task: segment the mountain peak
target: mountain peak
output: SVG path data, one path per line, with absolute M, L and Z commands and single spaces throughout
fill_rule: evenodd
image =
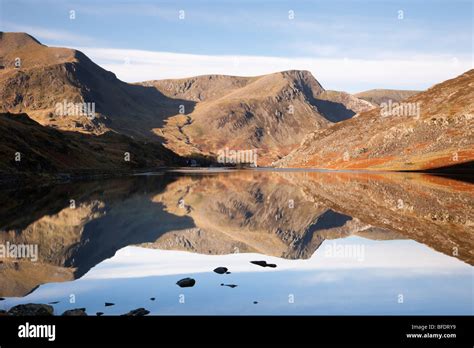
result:
M 40 46 L 44 46 L 36 39 L 32 36 L 26 33 L 22 32 L 0 32 L 0 45 L 1 43 L 0 53 L 4 50 L 9 50 L 18 49 L 27 46 L 35 45 Z

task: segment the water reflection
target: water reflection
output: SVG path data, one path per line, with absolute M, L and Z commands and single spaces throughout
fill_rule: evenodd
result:
M 289 313 L 323 314 L 346 313 L 339 302 L 323 306 L 308 298 L 317 279 L 335 279 L 333 293 L 340 286 L 348 286 L 347 277 L 354 279 L 352 289 L 362 291 L 348 311 L 359 313 L 367 301 L 380 297 L 380 311 L 373 309 L 371 313 L 397 313 L 400 308 L 392 305 L 385 292 L 377 297 L 374 292 L 386 286 L 392 297 L 396 287 L 424 292 L 439 283 L 437 296 L 451 296 L 452 300 L 445 310 L 460 313 L 463 304 L 472 311 L 472 283 L 474 207 L 474 185 L 460 181 L 418 174 L 394 174 L 243 171 L 207 174 L 172 173 L 2 191 L 0 213 L 0 244 L 38 244 L 40 261 L 4 259 L 0 266 L 0 297 L 19 297 L 29 294 L 28 299 L 53 301 L 51 291 L 61 298 L 67 298 L 69 292 L 78 292 L 84 284 L 96 294 L 102 289 L 104 297 L 117 295 L 124 306 L 127 296 L 135 298 L 149 286 L 158 291 L 170 281 L 169 306 L 151 313 L 222 313 L 210 298 L 205 304 L 177 308 L 174 295 L 183 290 L 175 286 L 177 275 L 203 273 L 197 287 L 184 290 L 194 297 L 207 288 L 203 280 L 213 278 L 212 268 L 194 269 L 195 265 L 213 257 L 212 265 L 228 267 L 227 261 L 236 267 L 224 282 L 239 282 L 238 287 L 214 290 L 246 294 L 245 301 L 258 301 L 258 309 L 242 309 L 240 313 L 288 313 L 270 299 L 277 295 L 273 286 L 292 287 L 304 298 Z M 387 250 L 395 250 L 400 266 L 407 257 L 411 260 L 407 267 L 386 267 Z M 418 296 L 414 312 L 427 313 L 434 298 Z M 104 269 L 116 269 L 117 263 L 127 264 L 105 282 L 96 273 Z M 252 259 L 271 260 L 279 266 L 276 270 L 250 265 Z M 148 272 L 155 258 L 167 267 L 167 272 Z M 11 298 L 0 304 L 7 306 L 27 300 Z M 239 314 L 239 309 L 226 305 L 227 313 Z M 119 313 L 123 306 L 117 306 L 110 313 Z M 89 308 L 94 303 L 91 299 L 83 305 Z M 356 267 L 355 273 L 348 274 L 350 266 Z M 52 282 L 67 282 L 60 284 L 37 285 Z M 456 289 L 448 284 L 456 279 Z M 124 256 L 131 251 L 137 258 Z M 349 241 L 352 248 L 341 247 Z M 265 278 L 255 278 L 255 271 Z M 422 268 L 428 258 L 431 264 Z M 464 292 L 458 288 L 465 283 Z M 340 269 L 341 261 L 347 265 Z M 411 274 L 421 274 L 418 279 Z

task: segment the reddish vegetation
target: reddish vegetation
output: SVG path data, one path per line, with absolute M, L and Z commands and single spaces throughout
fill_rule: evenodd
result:
M 420 103 L 420 118 L 408 115 L 382 117 L 380 108 L 361 113 L 358 117 L 342 122 L 308 136 L 300 147 L 276 164 L 282 167 L 324 168 L 341 169 L 347 168 L 358 169 L 399 170 L 425 170 L 474 162 L 474 69 L 456 78 L 443 82 L 406 100 L 405 103 Z M 344 161 L 344 153 L 348 154 Z

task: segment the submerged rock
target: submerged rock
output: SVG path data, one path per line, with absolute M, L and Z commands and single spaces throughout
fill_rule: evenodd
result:
M 19 316 L 52 316 L 54 312 L 53 306 L 42 304 L 36 304 L 30 303 L 28 304 L 23 304 L 12 307 L 8 312 L 10 315 Z
M 149 299 L 152 301 L 155 301 L 155 297 L 153 297 Z
M 196 281 L 194 279 L 187 277 L 189 278 L 186 278 L 179 280 L 176 284 L 181 287 L 193 287 L 195 285 Z
M 110 306 L 114 306 L 115 304 L 114 303 L 110 303 L 106 302 L 105 305 L 106 307 Z
M 254 301 L 253 304 L 258 304 L 258 301 Z
M 61 315 L 64 316 L 87 316 L 86 309 L 84 308 L 80 308 L 76 309 L 67 310 Z
M 275 268 L 277 267 L 276 264 L 269 264 L 265 261 L 250 261 L 250 263 L 261 266 L 262 267 L 268 267 Z
M 214 269 L 214 272 L 219 274 L 223 274 L 227 273 L 228 269 L 229 268 L 223 267 L 218 267 Z
M 134 310 L 133 310 L 127 313 L 122 315 L 123 316 L 144 316 L 149 314 L 151 312 L 143 308 L 139 308 Z

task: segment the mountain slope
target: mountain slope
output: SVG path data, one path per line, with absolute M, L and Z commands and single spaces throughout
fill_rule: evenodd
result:
M 143 83 L 148 86 L 155 86 L 160 92 L 169 97 L 186 99 L 199 102 L 192 112 L 168 118 L 164 129 L 156 129 L 157 134 L 165 138 L 169 148 L 181 155 L 189 155 L 193 153 L 203 153 L 213 157 L 218 157 L 219 151 L 223 151 L 227 148 L 231 150 L 257 150 L 258 165 L 267 165 L 288 153 L 299 145 L 302 140 L 310 131 L 324 128 L 334 122 L 351 117 L 362 109 L 365 110 L 373 107 L 370 103 L 354 98 L 334 98 L 333 102 L 319 83 L 309 72 L 295 70 L 254 77 L 242 77 L 211 75 L 179 80 L 150 81 Z
M 362 113 L 358 117 L 338 123 L 326 129 L 312 133 L 306 139 L 300 147 L 275 165 L 282 167 L 290 167 L 346 169 L 423 170 L 470 163 L 474 160 L 474 70 L 470 70 L 462 75 L 434 86 L 426 91 L 415 95 L 406 100 L 406 106 L 412 106 L 411 112 L 406 107 L 386 113 L 387 110 L 379 108 Z M 420 113 L 413 113 L 418 105 Z
M 315 103 L 322 114 L 328 119 L 333 122 L 339 122 L 350 118 L 359 113 L 373 109 L 376 105 L 372 103 L 345 92 L 338 91 L 326 90 L 319 95 Z
M 6 33 L 0 32 L 0 54 L 4 68 L 0 70 L 0 112 L 28 113 L 37 122 L 63 130 L 100 134 L 110 130 L 125 134 L 153 138 L 157 137 L 149 130 L 163 125 L 163 120 L 167 115 L 176 113 L 182 101 L 166 98 L 154 88 L 128 84 L 121 81 L 112 73 L 101 68 L 79 51 L 65 48 L 54 48 L 43 45 L 26 33 Z M 75 103 L 95 103 L 95 117 L 89 117 L 78 112 L 67 114 L 58 112 L 57 104 Z M 20 66 L 16 69 L 15 62 L 19 57 Z
M 37 175 L 43 173 L 87 173 L 96 172 L 107 173 L 128 172 L 134 170 L 153 168 L 168 165 L 175 165 L 179 163 L 179 158 L 173 153 L 160 144 L 140 142 L 124 135 L 108 132 L 99 136 L 70 132 L 59 131 L 39 124 L 31 119 L 25 114 L 0 113 L 0 131 L 2 135 L 0 139 L 0 175 L 27 173 Z M 130 160 L 126 161 L 126 152 L 130 153 Z
M 218 158 L 220 150 L 257 150 L 258 165 L 268 165 L 281 158 L 300 145 L 301 141 L 311 132 L 328 127 L 332 123 L 348 119 L 360 112 L 373 108 L 372 104 L 343 92 L 326 91 L 309 72 L 293 70 L 255 77 L 244 77 L 213 75 L 174 80 L 148 81 L 137 84 L 128 84 L 121 81 L 112 73 L 101 68 L 80 52 L 72 49 L 47 47 L 25 33 L 0 33 L 0 53 L 3 67 L 0 71 L 0 112 L 25 113 L 42 125 L 65 131 L 102 135 L 109 131 L 159 142 L 165 141 L 167 147 L 180 155 Z M 94 114 L 81 113 L 80 109 L 66 112 L 60 108 L 66 109 L 69 105 L 94 107 Z

